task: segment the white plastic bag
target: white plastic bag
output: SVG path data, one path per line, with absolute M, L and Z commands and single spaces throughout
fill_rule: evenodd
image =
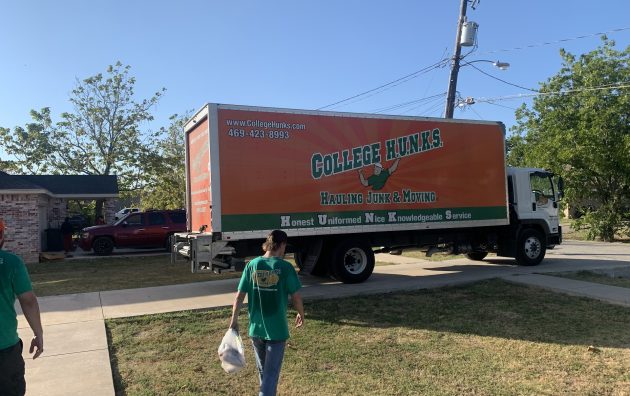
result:
M 218 349 L 218 353 L 222 368 L 228 373 L 235 373 L 241 370 L 245 365 L 245 357 L 242 339 L 236 330 L 232 329 L 227 330 Z

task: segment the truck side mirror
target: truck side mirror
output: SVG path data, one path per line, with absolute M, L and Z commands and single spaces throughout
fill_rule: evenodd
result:
M 564 181 L 562 177 L 559 177 L 558 182 L 558 197 L 560 201 L 564 196 Z

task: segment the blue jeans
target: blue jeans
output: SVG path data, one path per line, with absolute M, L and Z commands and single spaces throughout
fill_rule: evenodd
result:
M 260 386 L 259 396 L 272 396 L 276 395 L 276 391 L 285 349 L 286 341 L 271 341 L 258 338 L 252 337 L 252 342 L 254 349 L 256 359 L 256 363 L 259 374 Z

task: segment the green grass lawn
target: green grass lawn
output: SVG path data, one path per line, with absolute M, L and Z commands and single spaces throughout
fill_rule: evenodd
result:
M 597 273 L 589 271 L 580 271 L 578 272 L 554 273 L 548 275 L 563 277 L 567 278 L 572 279 L 609 285 L 630 288 L 630 278 L 626 277 L 616 276 L 611 276 L 604 274 Z
M 239 277 L 240 273 L 223 273 L 219 275 L 210 273 L 198 274 L 192 274 L 189 265 L 182 261 L 174 265 L 170 264 L 170 256 L 165 255 L 149 256 L 123 258 L 117 258 L 113 257 L 45 262 L 27 265 L 35 293 L 39 296 L 44 296 L 77 293 L 178 284 Z
M 79 293 L 170 285 L 240 277 L 241 272 L 226 272 L 219 274 L 208 273 L 192 274 L 188 263 L 181 261 L 172 266 L 169 255 L 152 255 L 125 258 L 109 257 L 53 261 L 31 264 L 27 264 L 28 269 L 35 292 L 39 296 L 44 296 Z M 292 254 L 284 258 L 295 266 Z M 387 265 L 392 263 L 376 263 L 380 265 Z
M 630 390 L 630 310 L 626 308 L 492 280 L 468 286 L 307 302 L 305 328 L 292 329 L 279 386 L 279 395 L 586 395 L 625 395 Z M 229 322 L 229 309 L 219 309 L 109 320 L 107 326 L 116 391 L 120 395 L 251 395 L 256 393 L 258 384 L 250 343 L 245 335 L 247 366 L 241 373 L 230 376 L 221 370 L 216 350 Z M 240 325 L 246 328 L 247 321 L 244 309 Z

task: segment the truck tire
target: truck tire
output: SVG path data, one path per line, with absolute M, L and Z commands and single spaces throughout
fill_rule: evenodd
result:
M 103 256 L 104 255 L 109 255 L 112 253 L 114 246 L 112 239 L 108 237 L 97 237 L 94 241 L 92 246 L 95 254 Z
M 516 258 L 517 264 L 525 266 L 534 266 L 539 264 L 544 258 L 546 251 L 546 242 L 543 234 L 535 229 L 529 228 L 522 231 L 518 237 L 516 253 Z
M 479 251 L 475 251 L 467 253 L 464 255 L 469 259 L 475 261 L 481 261 L 486 257 L 488 253 L 487 252 Z
M 339 243 L 333 252 L 331 266 L 331 272 L 336 279 L 344 283 L 359 283 L 368 279 L 373 271 L 375 263 L 374 253 L 370 245 L 360 240 L 352 239 L 347 239 Z

